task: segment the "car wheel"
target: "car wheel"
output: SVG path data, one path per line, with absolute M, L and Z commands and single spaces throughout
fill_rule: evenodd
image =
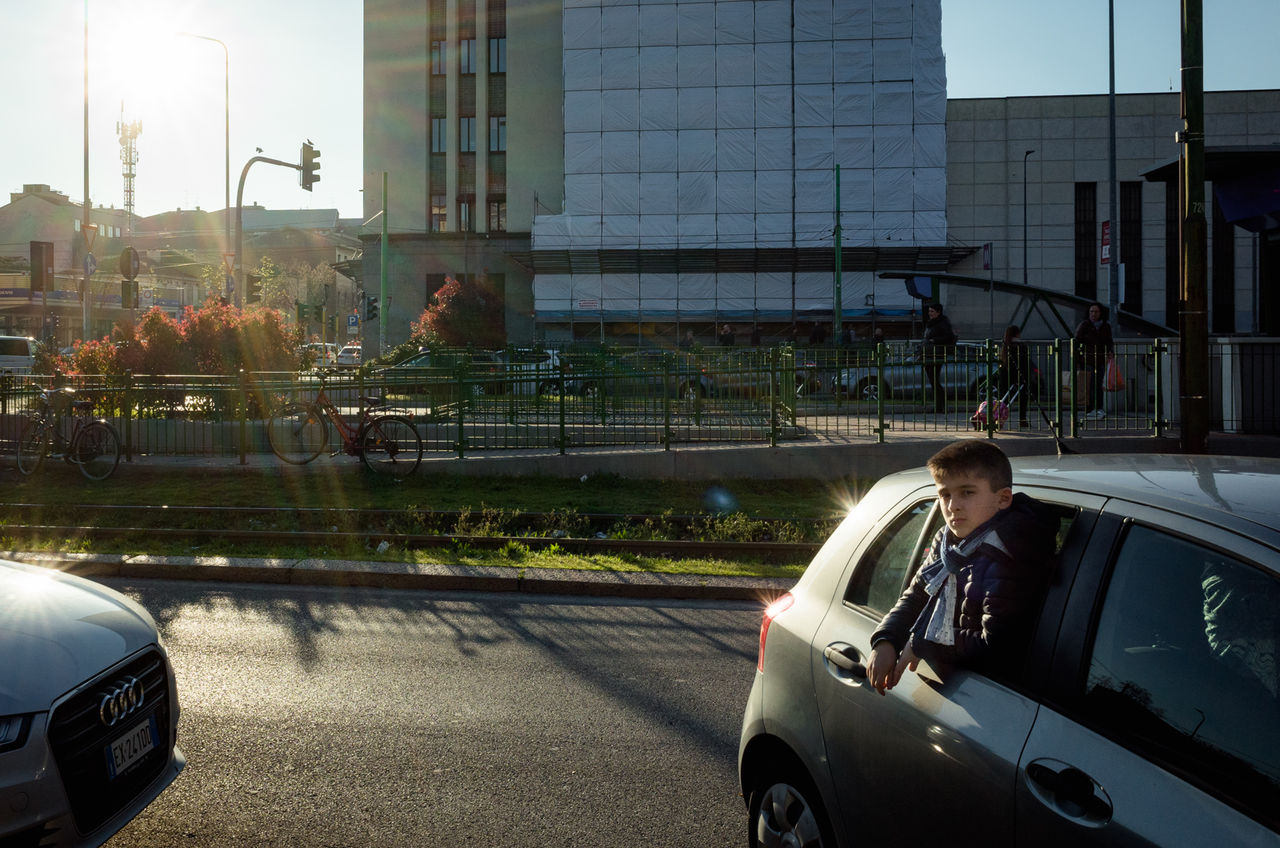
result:
M 876 402 L 880 399 L 881 390 L 879 381 L 873 378 L 867 378 L 858 383 L 855 392 L 856 399 L 871 402 Z
M 807 777 L 792 770 L 788 770 L 752 791 L 749 810 L 749 844 L 754 848 L 818 848 L 835 845 L 826 815 L 816 791 Z

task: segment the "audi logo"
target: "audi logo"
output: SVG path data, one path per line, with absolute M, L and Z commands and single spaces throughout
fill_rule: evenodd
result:
M 133 676 L 117 681 L 114 689 L 104 694 L 100 703 L 99 716 L 103 726 L 111 727 L 124 718 L 139 709 L 144 704 L 145 692 L 143 684 Z

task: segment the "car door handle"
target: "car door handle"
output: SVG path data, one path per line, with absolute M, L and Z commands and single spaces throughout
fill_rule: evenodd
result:
M 1066 763 L 1050 759 L 1039 759 L 1028 764 L 1025 770 L 1031 792 L 1043 803 L 1063 816 L 1088 826 L 1101 827 L 1111 820 L 1113 809 L 1111 800 L 1100 784 L 1082 771 Z
M 829 645 L 824 649 L 824 657 L 829 663 L 852 677 L 859 679 L 866 679 L 867 671 L 858 651 L 855 647 L 846 643 L 837 642 Z

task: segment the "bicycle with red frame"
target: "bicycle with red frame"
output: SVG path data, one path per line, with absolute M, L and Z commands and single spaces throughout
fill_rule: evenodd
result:
M 422 441 L 408 411 L 386 406 L 383 397 L 360 396 L 360 411 L 357 423 L 350 424 L 325 392 L 325 378 L 322 374 L 318 393 L 313 400 L 288 402 L 278 408 L 268 424 L 267 437 L 273 453 L 286 462 L 299 465 L 309 463 L 321 454 L 330 442 L 330 422 L 342 438 L 342 447 L 330 455 L 341 453 L 359 457 L 370 471 L 396 478 L 407 477 L 417 469 L 422 457 Z

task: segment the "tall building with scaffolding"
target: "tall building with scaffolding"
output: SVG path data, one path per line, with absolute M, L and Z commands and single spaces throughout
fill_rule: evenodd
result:
M 121 148 L 122 171 L 124 184 L 124 209 L 126 213 L 126 237 L 133 237 L 135 211 L 134 185 L 138 155 L 136 140 L 142 129 L 141 121 L 126 122 L 122 103 L 120 121 L 116 124 Z

